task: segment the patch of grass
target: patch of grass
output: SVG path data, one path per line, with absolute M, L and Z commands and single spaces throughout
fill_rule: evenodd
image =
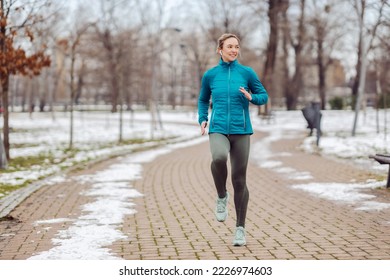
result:
M 31 168 L 33 166 L 42 165 L 46 165 L 53 162 L 53 158 L 50 154 L 40 154 L 36 156 L 21 157 L 17 157 L 10 160 L 9 165 L 9 170 L 22 170 Z
M 142 144 L 152 142 L 158 143 L 165 142 L 169 140 L 175 139 L 177 137 L 167 137 L 169 138 L 165 138 L 149 139 L 144 139 L 138 138 L 122 140 L 123 141 L 119 142 L 119 145 L 125 145 Z M 115 143 L 114 145 L 116 145 Z
M 33 182 L 31 180 L 27 180 L 20 184 L 14 185 L 9 185 L 1 183 L 0 184 L 0 198 L 7 195 L 8 194 L 16 190 L 27 186 Z
M 33 169 L 44 169 L 49 167 L 55 164 L 59 164 L 68 158 L 74 156 L 78 150 L 68 150 L 63 154 L 61 158 L 55 157 L 53 153 L 50 152 L 46 153 L 42 153 L 35 156 L 19 157 L 12 158 L 8 163 L 8 168 L 4 170 L 0 170 L 0 173 L 6 174 L 7 173 L 11 174 L 15 172 L 20 172 L 27 171 Z M 13 191 L 27 186 L 35 181 L 34 179 L 28 180 L 21 178 L 15 177 L 14 179 L 16 182 L 12 184 L 0 183 L 0 198 L 8 194 Z M 46 176 L 42 175 L 41 177 L 37 178 L 37 180 L 42 179 Z M 20 181 L 20 183 L 17 182 Z
M 13 144 L 12 143 L 10 147 L 11 149 L 20 148 L 26 148 L 33 147 L 37 147 L 41 144 L 24 143 L 17 143 L 19 144 L 14 143 Z
M 146 143 L 151 141 L 152 140 L 148 140 L 140 138 L 136 138 L 134 139 L 127 139 L 123 140 L 120 142 L 118 143 L 121 145 L 126 145 L 141 144 Z

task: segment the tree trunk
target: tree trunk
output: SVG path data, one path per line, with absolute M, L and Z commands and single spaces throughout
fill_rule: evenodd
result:
M 7 167 L 7 159 L 5 153 L 5 151 L 1 135 L 0 133 L 0 169 L 6 169 Z
M 297 109 L 298 99 L 299 94 L 301 89 L 302 89 L 302 78 L 301 73 L 300 66 L 301 65 L 296 65 L 295 72 L 293 77 L 287 89 L 286 104 L 287 110 L 295 110 Z M 301 63 L 297 61 L 297 64 Z
M 302 70 L 303 62 L 303 58 L 302 51 L 304 46 L 306 34 L 306 30 L 304 25 L 305 23 L 305 0 L 300 0 L 300 8 L 301 14 L 299 20 L 298 32 L 298 36 L 295 43 L 293 43 L 293 46 L 295 54 L 295 71 L 292 79 L 287 87 L 286 92 L 286 104 L 287 110 L 296 110 L 297 106 L 299 94 L 303 87 Z
M 76 47 L 77 43 L 74 43 L 72 47 L 71 54 L 71 58 L 70 77 L 70 126 L 70 132 L 69 145 L 69 149 L 72 149 L 73 147 L 74 124 L 74 104 L 75 94 L 74 77 L 74 73 L 76 54 Z
M 355 106 L 355 113 L 353 126 L 352 131 L 352 136 L 355 136 L 356 134 L 357 125 L 360 108 L 364 93 L 365 89 L 366 74 L 367 66 L 367 56 L 366 58 L 367 51 L 366 42 L 362 39 L 360 40 L 361 44 L 361 49 L 364 56 L 362 56 L 361 67 L 359 71 L 360 73 L 360 77 L 361 77 L 358 84 L 358 89 Z M 363 30 L 361 27 L 360 31 L 362 34 Z
M 9 113 L 8 109 L 9 105 L 8 95 L 9 81 L 9 73 L 0 76 L 1 92 L 2 96 L 3 118 L 3 137 L 4 135 L 3 143 L 5 155 L 7 160 L 11 159 L 9 151 L 10 147 L 9 140 Z M 6 54 L 6 45 L 5 41 L 6 35 L 6 26 L 2 23 L 0 30 L 0 51 Z M 0 5 L 1 11 L 4 12 L 4 1 L 0 0 Z M 6 67 L 5 61 L 1 61 L 1 67 Z M 3 19 L 3 14 L 0 18 Z
M 116 63 L 112 60 L 114 59 L 110 58 L 109 67 L 110 67 L 111 83 L 111 87 L 112 93 L 111 91 L 112 108 L 111 112 L 117 112 L 118 99 L 119 93 L 119 89 L 117 76 Z
M 10 153 L 9 132 L 9 112 L 8 108 L 9 102 L 8 94 L 9 82 L 9 76 L 4 76 L 6 77 L 1 77 L 1 84 L 2 96 L 3 116 L 3 134 L 4 140 L 3 138 L 4 149 L 5 155 L 7 160 L 10 160 Z
M 319 39 L 317 43 L 318 43 L 318 47 L 317 62 L 318 66 L 319 88 L 319 92 L 321 103 L 321 110 L 325 110 L 326 100 L 326 68 L 327 68 L 324 62 L 324 56 L 323 43 L 322 39 Z
M 118 99 L 119 95 L 119 87 L 117 75 L 118 74 L 117 67 L 117 62 L 115 54 L 116 49 L 115 48 L 110 30 L 106 29 L 100 36 L 101 36 L 102 44 L 106 51 L 106 55 L 107 57 L 110 76 L 111 92 L 111 99 L 112 107 L 111 112 L 113 113 L 117 112 Z
M 267 48 L 265 66 L 264 65 L 263 82 L 264 86 L 267 90 L 270 95 L 273 93 L 273 77 L 274 69 L 276 58 L 278 43 L 278 22 L 279 8 L 281 4 L 281 0 L 269 0 L 268 16 L 269 20 L 270 30 L 269 40 Z M 265 110 L 264 114 L 268 114 L 270 109 L 270 105 L 268 103 L 264 106 Z M 259 105 L 258 109 L 258 113 L 260 116 L 261 111 Z
M 362 53 L 361 44 L 359 40 L 358 47 L 357 58 L 356 71 L 356 75 L 353 81 L 352 88 L 352 97 L 356 99 L 357 98 L 359 85 L 360 77 L 361 71 L 360 73 L 361 67 L 361 59 Z M 355 105 L 355 103 L 354 102 L 353 105 L 353 109 Z

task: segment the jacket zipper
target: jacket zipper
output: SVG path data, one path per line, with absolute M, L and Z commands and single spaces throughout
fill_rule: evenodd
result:
M 230 135 L 230 87 L 231 71 L 231 66 L 229 63 L 228 72 L 228 119 L 227 117 L 228 123 L 227 121 L 228 129 L 228 135 Z

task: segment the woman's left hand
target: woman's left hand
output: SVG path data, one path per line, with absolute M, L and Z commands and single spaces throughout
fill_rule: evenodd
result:
M 246 91 L 244 87 L 240 87 L 239 89 L 241 93 L 243 93 L 248 100 L 251 101 L 252 99 L 252 95 L 247 91 Z

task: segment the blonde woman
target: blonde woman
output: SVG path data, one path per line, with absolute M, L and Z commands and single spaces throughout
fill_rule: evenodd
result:
M 212 157 L 211 170 L 218 196 L 216 200 L 215 217 L 220 222 L 224 222 L 228 215 L 227 204 L 230 196 L 226 189 L 227 175 L 227 160 L 230 155 L 232 185 L 234 190 L 234 202 L 236 214 L 236 227 L 232 245 L 239 246 L 246 245 L 245 222 L 249 197 L 249 193 L 246 183 L 246 174 L 250 148 L 250 136 L 253 132 L 250 117 L 249 104 L 260 105 L 266 104 L 268 100 L 268 94 L 253 69 L 240 64 L 237 60 L 240 50 L 240 40 L 235 34 L 223 34 L 218 40 L 217 52 L 220 56 L 219 64 L 204 73 L 198 102 L 198 120 L 201 127 L 201 134 L 205 135 L 207 126 Z M 209 116 L 210 99 L 212 103 L 212 108 L 210 120 Z

